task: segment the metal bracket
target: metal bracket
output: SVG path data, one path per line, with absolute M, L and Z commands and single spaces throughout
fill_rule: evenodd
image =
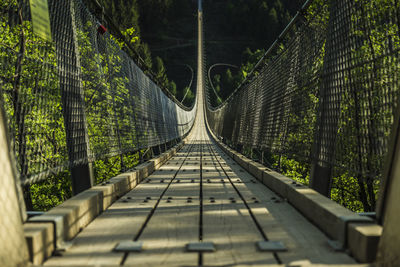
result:
M 280 241 L 258 241 L 257 244 L 257 246 L 260 251 L 267 252 L 283 252 L 287 251 L 287 247 Z
M 126 241 L 122 241 L 119 243 L 117 245 L 114 249 L 114 251 L 119 252 L 141 252 L 143 247 L 143 243 L 144 242 L 140 241 L 124 240 Z
M 186 246 L 186 250 L 189 252 L 215 252 L 216 250 L 215 246 L 214 246 L 213 242 L 191 242 L 193 243 L 188 243 Z

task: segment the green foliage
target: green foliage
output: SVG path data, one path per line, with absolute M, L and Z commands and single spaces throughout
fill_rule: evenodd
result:
M 137 46 L 137 50 L 140 56 L 143 60 L 144 61 L 144 65 L 149 69 L 152 69 L 153 63 L 151 53 L 149 46 L 145 43 L 141 43 L 141 44 Z
M 71 188 L 65 172 L 60 172 L 67 157 L 66 142 L 57 69 L 56 55 L 54 45 L 36 36 L 33 32 L 31 22 L 25 20 L 20 2 L 14 2 L 0 1 L 1 11 L 7 10 L 8 16 L 0 16 L 0 31 L 2 35 L 0 39 L 0 77 L 1 85 L 0 92 L 3 96 L 5 110 L 8 117 L 8 124 L 15 138 L 14 147 L 17 159 L 17 167 L 23 179 L 29 178 L 38 175 L 44 175 L 45 170 L 55 170 L 59 174 L 52 175 L 46 183 L 39 184 L 32 186 L 31 193 L 33 200 L 33 208 L 42 210 L 46 210 L 55 205 L 59 204 L 71 195 Z
M 375 207 L 379 185 L 376 181 L 381 179 L 387 149 L 381 150 L 382 143 L 387 145 L 393 122 L 393 109 L 387 107 L 387 95 L 392 95 L 394 99 L 398 99 L 399 92 L 398 88 L 390 83 L 400 70 L 398 62 L 398 52 L 391 52 L 400 50 L 400 40 L 398 24 L 390 19 L 384 22 L 382 19 L 390 15 L 394 7 L 398 9 L 399 5 L 398 1 L 388 0 L 364 1 L 358 0 L 354 3 L 349 30 L 350 40 L 354 39 L 361 40 L 351 48 L 351 67 L 344 80 L 344 86 L 352 87 L 357 84 L 356 90 L 344 91 L 341 95 L 340 121 L 338 126 L 336 151 L 340 155 L 339 162 L 351 170 L 346 172 L 339 168 L 335 168 L 334 172 L 335 180 L 333 193 L 337 200 L 348 205 L 346 201 L 358 200 L 359 204 L 353 204 L 355 210 L 373 211 Z M 346 192 L 336 194 L 336 187 Z
M 272 156 L 274 161 L 272 164 L 272 167 L 278 170 L 284 175 L 291 178 L 296 181 L 301 183 L 305 185 L 309 185 L 309 181 L 310 167 L 309 165 L 302 162 L 286 156 L 282 156 L 274 155 Z
M 193 104 L 195 99 L 195 94 L 189 89 L 191 88 L 186 87 L 186 91 L 187 91 L 186 97 L 183 103 L 184 105 L 189 106 Z
M 30 190 L 33 205 L 33 209 L 37 211 L 46 211 L 60 204 L 72 196 L 71 183 L 70 174 L 67 170 L 56 175 L 49 176 L 44 182 L 31 185 Z
M 161 82 L 162 86 L 167 87 L 169 86 L 169 82 L 166 74 L 166 70 L 162 59 L 160 57 L 156 57 L 155 60 L 154 64 L 154 68 L 153 70 L 156 76 L 156 79 Z M 175 91 L 175 93 L 174 96 L 176 93 Z
M 134 44 L 139 42 L 139 37 L 137 32 L 135 28 L 132 27 L 125 30 L 121 31 L 122 35 L 124 35 L 125 36 L 127 41 L 131 44 Z M 111 34 L 111 38 L 122 50 L 126 45 L 125 40 L 121 40 L 112 35 Z
M 271 8 L 268 13 L 270 26 L 273 28 L 271 29 L 275 29 L 279 24 L 277 12 L 275 9 L 276 8 Z
M 333 186 L 331 190 L 331 199 L 351 210 L 357 212 L 361 212 L 365 211 L 364 204 L 360 201 L 358 181 L 355 177 L 351 176 L 348 172 L 344 172 L 342 175 L 334 177 L 332 182 Z M 378 187 L 374 190 L 378 191 Z
M 174 81 L 171 81 L 169 84 L 168 88 L 171 93 L 175 96 L 177 93 L 177 87 Z
M 135 154 L 120 155 L 103 159 L 95 160 L 93 167 L 95 179 L 95 183 L 98 184 L 106 181 L 113 177 L 114 177 L 121 173 L 138 165 L 139 161 L 139 153 L 133 153 Z

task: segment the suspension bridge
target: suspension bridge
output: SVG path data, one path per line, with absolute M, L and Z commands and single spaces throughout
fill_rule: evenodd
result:
M 345 266 L 396 266 L 400 265 L 399 200 L 400 180 L 398 176 L 399 140 L 398 122 L 400 113 L 397 103 L 399 45 L 397 32 L 399 7 L 397 3 L 373 9 L 366 1 L 331 1 L 320 6 L 307 2 L 237 90 L 218 107 L 211 107 L 212 94 L 206 79 L 202 0 L 198 1 L 196 100 L 192 107 L 186 107 L 154 80 L 139 57 L 135 59 L 117 46 L 111 38 L 99 30 L 98 21 L 79 0 L 49 2 L 53 48 L 35 39 L 36 44 L 23 43 L 20 49 L 38 50 L 42 57 L 24 56 L 24 51 L 15 52 L 7 43 L 0 46 L 2 62 L 1 90 L 0 161 L 2 173 L 0 192 L 0 266 Z M 65 172 L 69 173 L 74 196 L 46 212 L 31 212 L 27 195 L 32 186 Z M 93 181 L 93 168 L 97 161 L 109 157 L 118 157 L 122 172 L 97 184 Z M 310 165 L 311 174 L 306 183 L 284 176 L 284 160 L 290 156 Z M 344 196 L 346 188 L 355 184 L 367 190 L 356 191 L 365 212 L 352 212 L 341 199 L 333 201 L 329 195 L 337 189 Z M 376 204 L 370 189 L 378 180 L 380 188 Z M 21 19 L 29 8 L 17 6 L 16 13 Z M 127 155 L 134 155 L 141 163 L 130 166 Z M 269 162 L 274 152 L 278 157 L 278 168 Z M 374 16 L 385 17 L 385 21 L 366 22 Z M 17 29 L 22 39 L 35 38 Z M 10 81 L 7 77 L 13 59 L 15 63 Z M 23 70 L 18 67 L 23 60 L 30 67 Z M 367 209 L 376 205 L 376 213 Z M 367 42 L 376 37 L 380 42 Z

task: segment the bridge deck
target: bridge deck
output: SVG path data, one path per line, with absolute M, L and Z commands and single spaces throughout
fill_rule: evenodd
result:
M 327 244 L 327 237 L 307 220 L 287 202 L 260 183 L 251 175 L 244 170 L 212 143 L 205 130 L 201 115 L 192 134 L 191 141 L 185 146 L 169 161 L 134 189 L 121 198 L 97 218 L 73 240 L 73 245 L 61 256 L 51 258 L 44 264 L 49 266 L 96 265 L 156 266 L 167 265 L 181 266 L 212 265 L 241 265 L 289 263 L 308 264 L 349 264 L 355 261 L 346 254 L 334 252 Z M 266 239 L 283 242 L 289 251 L 276 253 L 259 251 L 255 243 Z M 143 242 L 142 252 L 117 252 L 113 251 L 120 241 L 134 240 Z M 213 242 L 216 250 L 212 252 L 187 252 L 186 246 L 189 242 Z

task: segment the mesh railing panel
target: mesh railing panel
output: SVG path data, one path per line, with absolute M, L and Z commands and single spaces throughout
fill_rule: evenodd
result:
M 42 180 L 69 167 L 94 161 L 94 160 L 128 153 L 155 146 L 177 139 L 188 133 L 194 121 L 195 108 L 190 109 L 184 108 L 166 95 L 113 40 L 109 33 L 101 34 L 98 30 L 100 23 L 89 11 L 80 0 L 66 1 L 48 1 L 52 36 L 52 42 L 45 41 L 33 34 L 29 1 L 10 1 L 0 3 L 2 15 L 0 19 L 0 71 L 1 93 L 5 101 L 5 108 L 17 158 L 18 166 L 23 182 L 27 184 Z
M 331 197 L 340 203 L 354 210 L 370 211 L 374 209 L 385 158 L 388 148 L 388 140 L 393 122 L 394 112 L 398 99 L 399 74 L 400 69 L 399 58 L 400 39 L 399 28 L 400 2 L 393 0 L 334 0 L 330 1 L 314 1 L 301 11 L 291 27 L 281 35 L 277 42 L 268 52 L 250 78 L 230 97 L 218 108 L 209 108 L 207 115 L 209 123 L 213 131 L 231 145 L 256 149 L 266 154 L 264 163 L 275 168 Z

